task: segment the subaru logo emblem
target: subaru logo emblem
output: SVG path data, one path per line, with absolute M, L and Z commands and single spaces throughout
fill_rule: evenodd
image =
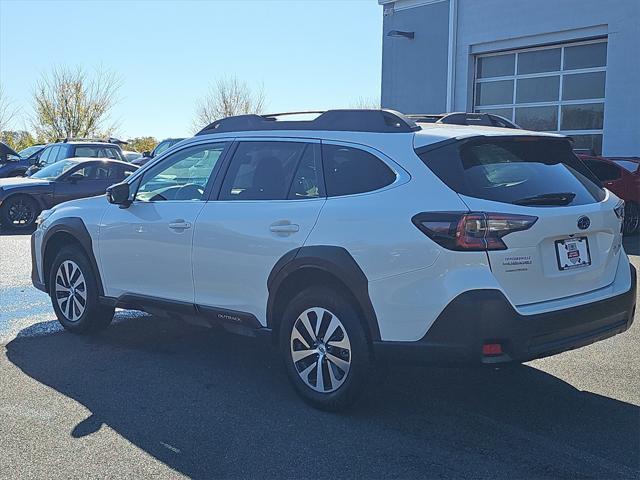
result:
M 578 228 L 582 230 L 586 230 L 590 225 L 590 220 L 587 216 L 583 216 L 578 219 L 577 224 Z

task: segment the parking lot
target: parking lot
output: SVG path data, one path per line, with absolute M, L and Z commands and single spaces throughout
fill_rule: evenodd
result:
M 119 311 L 112 327 L 95 337 L 82 337 L 60 331 L 47 297 L 30 285 L 29 235 L 0 235 L 0 424 L 1 478 L 88 478 L 114 476 L 132 478 L 143 476 L 212 478 L 267 477 L 308 478 L 440 478 L 574 478 L 638 478 L 640 463 L 640 326 L 638 320 L 628 332 L 598 344 L 504 371 L 390 367 L 380 367 L 367 398 L 347 415 L 323 413 L 304 405 L 289 386 L 278 356 L 265 343 L 134 312 Z M 640 266 L 637 236 L 625 242 L 634 264 Z

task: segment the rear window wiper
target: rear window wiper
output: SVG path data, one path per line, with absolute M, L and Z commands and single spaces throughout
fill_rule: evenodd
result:
M 576 194 L 572 192 L 560 192 L 556 193 L 548 193 L 519 199 L 512 202 L 513 204 L 522 205 L 557 205 L 562 206 L 570 204 L 576 196 Z

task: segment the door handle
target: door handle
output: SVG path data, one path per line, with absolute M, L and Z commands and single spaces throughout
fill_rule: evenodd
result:
M 183 230 L 191 228 L 192 224 L 191 223 L 184 220 L 179 219 L 169 223 L 169 228 L 173 230 Z
M 300 228 L 299 225 L 289 223 L 285 224 L 281 224 L 275 223 L 277 224 L 271 224 L 269 228 L 271 232 L 275 233 L 290 234 L 298 232 Z

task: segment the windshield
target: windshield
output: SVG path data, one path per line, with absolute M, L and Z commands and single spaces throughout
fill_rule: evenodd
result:
M 57 178 L 71 168 L 79 162 L 72 160 L 64 160 L 55 163 L 46 167 L 30 176 L 34 178 L 49 180 L 53 180 Z
M 28 147 L 18 152 L 21 158 L 26 158 L 37 152 L 44 148 L 42 145 L 35 145 Z
M 604 192 L 591 172 L 574 156 L 567 141 L 544 138 L 497 137 L 447 145 L 419 154 L 424 163 L 455 192 L 472 197 L 500 202 L 532 206 L 580 205 L 601 201 L 604 197 Z

